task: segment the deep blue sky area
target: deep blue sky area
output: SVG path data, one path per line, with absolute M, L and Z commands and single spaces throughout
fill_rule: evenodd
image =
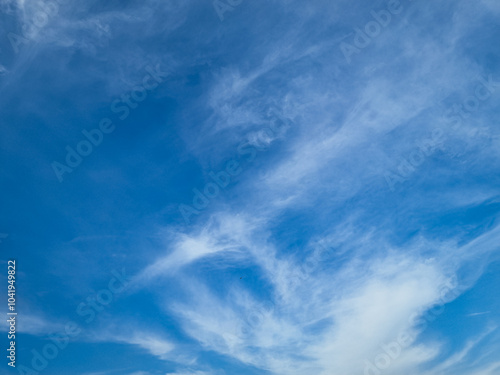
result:
M 500 375 L 500 126 L 500 3 L 496 0 L 442 0 L 429 3 L 413 0 L 308 0 L 146 0 L 142 1 L 0 0 L 0 252 L 1 374 L 62 375 Z M 15 287 L 15 338 L 9 338 L 8 285 Z M 8 261 L 15 261 L 15 275 L 9 279 Z M 16 355 L 7 358 L 12 342 Z

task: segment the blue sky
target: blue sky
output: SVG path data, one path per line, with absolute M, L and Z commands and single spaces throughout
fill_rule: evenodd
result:
M 2 285 L 7 285 L 7 260 L 16 259 L 17 300 L 16 369 L 1 363 L 1 374 L 100 375 L 203 375 L 342 374 L 495 375 L 500 373 L 500 225 L 500 143 L 498 123 L 500 112 L 500 6 L 497 0 L 387 1 L 298 0 L 142 1 L 0 0 L 0 184 L 1 188 L 0 251 Z M 7 347 L 7 322 L 2 323 L 2 350 Z M 7 308 L 6 286 L 1 293 L 3 315 Z

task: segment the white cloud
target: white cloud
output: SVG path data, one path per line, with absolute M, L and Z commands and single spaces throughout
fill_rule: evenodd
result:
M 139 330 L 137 328 L 137 324 L 118 324 L 114 321 L 103 320 L 102 326 L 97 330 L 85 331 L 85 339 L 94 342 L 109 342 L 122 343 L 136 346 L 141 348 L 150 354 L 157 357 L 162 360 L 174 361 L 181 358 L 176 351 L 177 347 L 173 342 L 160 332 L 156 332 L 146 328 Z
M 447 371 L 455 369 L 455 371 L 460 370 L 463 366 L 463 361 L 476 346 L 484 339 L 490 334 L 495 331 L 497 327 L 490 327 L 476 337 L 466 343 L 462 350 L 453 354 L 443 362 L 433 368 L 431 373 L 438 373 L 449 372 Z
M 19 332 L 38 336 L 42 335 L 46 335 L 55 333 L 64 332 L 66 321 L 57 321 L 57 319 L 52 319 L 38 315 L 24 313 L 24 314 L 16 316 L 16 331 Z M 2 320 L 1 326 L 3 330 L 7 331 L 9 326 L 8 320 Z
M 382 351 L 381 344 L 396 340 L 399 332 L 409 332 L 413 337 L 414 344 L 404 350 L 387 372 L 393 374 L 409 371 L 441 354 L 442 342 L 418 343 L 418 332 L 413 329 L 412 314 L 419 314 L 441 301 L 448 303 L 472 284 L 476 278 L 466 280 L 454 295 L 443 301 L 441 291 L 448 280 L 472 255 L 469 249 L 480 246 L 483 253 L 490 253 L 496 249 L 495 242 L 498 238 L 498 227 L 464 246 L 458 247 L 452 243 L 418 241 L 409 247 L 397 248 L 389 246 L 374 232 L 361 236 L 357 232 L 360 227 L 352 222 L 342 225 L 325 237 L 324 242 L 337 248 L 337 252 L 327 252 L 310 275 L 296 279 L 302 263 L 289 256 L 283 255 L 265 234 L 270 218 L 246 219 L 241 217 L 220 216 L 216 225 L 210 224 L 202 229 L 204 243 L 217 244 L 225 238 L 246 254 L 246 262 L 250 261 L 262 271 L 264 285 L 272 290 L 271 301 L 264 300 L 242 285 L 221 286 L 226 292 L 222 295 L 199 279 L 188 274 L 176 275 L 189 298 L 182 302 L 164 301 L 165 312 L 174 315 L 187 334 L 200 343 L 205 350 L 212 350 L 273 373 L 330 373 L 334 371 L 350 374 L 362 373 L 366 360 L 371 361 Z M 186 266 L 200 259 L 197 255 L 212 256 L 213 252 L 185 247 L 187 253 L 179 264 Z M 345 255 L 347 250 L 350 261 L 335 270 L 326 265 L 333 258 Z M 455 260 L 451 263 L 445 254 L 453 254 Z M 321 241 L 317 239 L 311 243 L 312 249 Z M 341 248 L 347 242 L 353 249 Z M 432 258 L 428 254 L 429 248 L 434 249 Z M 231 259 L 238 264 L 242 257 Z M 232 263 L 229 257 L 226 264 Z M 351 242 L 352 237 L 359 239 Z

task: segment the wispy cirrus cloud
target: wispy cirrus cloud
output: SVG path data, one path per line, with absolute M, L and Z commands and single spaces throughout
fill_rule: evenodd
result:
M 0 61 L 1 118 L 5 123 L 0 141 L 5 172 L 0 175 L 6 189 L 1 204 L 17 231 L 3 225 L 14 238 L 27 238 L 14 252 L 23 260 L 26 304 L 44 315 L 26 315 L 19 331 L 35 343 L 58 325 L 56 317 L 74 314 L 74 300 L 101 286 L 103 272 L 110 267 L 126 265 L 132 275 L 131 288 L 75 340 L 80 354 L 71 356 L 73 373 L 152 375 L 275 374 L 425 374 L 494 375 L 498 370 L 498 307 L 490 288 L 498 283 L 499 201 L 498 67 L 498 5 L 493 1 L 441 1 L 429 7 L 419 2 L 402 1 L 404 10 L 348 64 L 339 46 L 374 19 L 373 12 L 388 8 L 388 2 L 296 1 L 247 2 L 220 23 L 211 4 L 151 0 L 144 2 L 67 2 L 16 56 Z M 64 187 L 54 186 L 50 163 L 58 151 L 96 123 L 117 97 L 127 96 L 144 74 L 144 66 L 160 63 L 170 72 L 168 78 L 104 143 L 98 155 L 92 154 Z M 210 174 L 236 155 L 240 144 L 265 148 L 188 224 L 179 219 L 178 204 L 191 201 L 193 187 L 206 186 Z M 438 146 L 391 190 L 383 175 L 398 170 L 437 130 L 440 134 Z M 18 30 L 35 14 L 36 1 L 0 2 L 8 17 L 1 30 Z M 91 345 L 115 354 L 117 363 L 132 363 L 115 369 L 100 362 L 93 370 L 77 358 L 93 355 Z M 484 80 L 492 80 L 487 100 L 477 100 L 477 87 Z M 285 124 L 286 131 L 261 136 L 274 123 Z M 68 373 L 64 363 L 53 361 L 54 373 Z M 23 189 L 14 189 L 14 181 L 23 181 Z M 454 291 L 443 296 L 444 286 Z

